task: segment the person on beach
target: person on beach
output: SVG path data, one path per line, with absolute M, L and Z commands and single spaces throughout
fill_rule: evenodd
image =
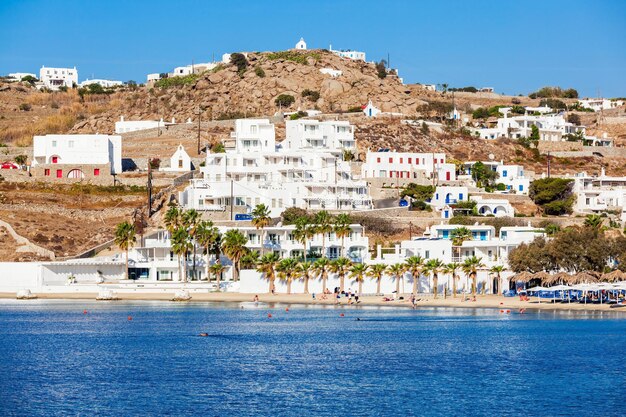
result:
M 255 295 L 253 299 L 254 302 L 258 302 L 259 300 L 259 299 L 258 295 Z

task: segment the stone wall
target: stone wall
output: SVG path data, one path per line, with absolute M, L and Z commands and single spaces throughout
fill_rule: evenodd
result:
M 32 177 L 38 180 L 43 180 L 53 182 L 71 183 L 83 181 L 87 181 L 94 184 L 105 185 L 113 185 L 114 179 L 110 172 L 111 171 L 110 164 L 41 164 L 31 167 L 31 171 Z M 76 169 L 80 170 L 83 174 L 85 178 L 68 178 L 68 173 Z M 62 178 L 57 177 L 57 170 L 62 170 Z M 95 175 L 96 170 L 99 170 L 99 174 Z M 49 175 L 45 175 L 47 170 L 49 170 Z
M 569 151 L 567 152 L 576 151 L 583 151 L 583 146 L 581 142 L 557 141 L 558 142 L 546 141 L 538 141 L 538 148 L 541 153 L 553 152 L 560 151 Z

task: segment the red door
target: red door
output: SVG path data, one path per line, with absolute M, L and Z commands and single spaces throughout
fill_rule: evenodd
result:
M 450 181 L 450 172 L 446 172 L 446 181 Z
M 58 178 L 62 178 L 63 176 L 62 170 L 58 169 L 56 172 L 56 177 Z

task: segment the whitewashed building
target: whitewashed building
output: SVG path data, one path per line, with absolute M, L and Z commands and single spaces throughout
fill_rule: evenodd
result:
M 437 186 L 434 194 L 430 202 L 430 205 L 438 209 L 442 209 L 443 207 L 463 202 L 469 201 L 469 192 L 467 187 L 463 186 Z
M 296 43 L 295 48 L 297 50 L 305 50 L 307 49 L 307 45 L 303 38 L 299 38 L 301 39 Z
M 150 120 L 146 120 L 126 121 L 124 117 L 125 116 L 121 116 L 119 121 L 115 122 L 115 134 L 127 133 L 137 131 L 164 127 L 170 125 L 175 124 L 175 120 L 173 118 L 171 123 L 169 122 L 165 122 L 161 119 L 157 121 Z
M 53 178 L 68 178 L 79 179 L 118 174 L 122 172 L 122 143 L 121 136 L 93 134 L 69 134 L 65 135 L 56 135 L 34 136 L 33 145 L 33 159 L 31 165 L 31 170 L 35 175 Z
M 92 79 L 90 80 L 88 79 L 80 83 L 80 87 L 85 87 L 91 84 L 97 84 L 103 87 L 104 88 L 110 88 L 123 85 L 123 81 L 119 81 L 100 79 Z
M 584 172 L 575 176 L 574 181 L 573 191 L 576 198 L 573 208 L 574 212 L 583 214 L 598 213 L 609 211 L 619 212 L 622 221 L 626 221 L 626 177 L 614 177 L 606 176 L 603 168 L 600 176 L 589 176 Z
M 322 68 L 318 71 L 323 74 L 329 75 L 334 78 L 341 76 L 344 73 L 340 70 L 336 70 L 332 68 L 324 67 L 326 68 Z
M 372 152 L 368 150 L 365 160 L 361 168 L 361 174 L 362 178 L 389 178 L 412 179 L 431 179 L 434 177 L 440 181 L 456 181 L 456 169 L 455 164 L 446 163 L 446 157 L 444 153 L 422 153 L 406 152 L 384 151 Z
M 566 140 L 565 135 L 569 134 L 573 135 L 579 132 L 585 133 L 585 127 L 576 125 L 566 121 L 563 115 L 558 114 L 552 115 L 535 115 L 527 114 L 510 117 L 508 115 L 509 108 L 499 109 L 505 116 L 497 119 L 497 127 L 489 128 L 474 129 L 474 131 L 480 138 L 487 139 L 510 138 L 510 139 L 529 138 L 532 132 L 532 126 L 536 126 L 539 131 L 539 140 L 546 141 L 561 141 Z
M 71 88 L 78 85 L 78 72 L 76 68 L 54 68 L 41 66 L 39 80 L 42 84 L 42 86 L 51 90 L 57 90 L 61 87 Z
M 280 147 L 286 150 L 319 150 L 339 154 L 344 150 L 356 151 L 356 143 L 354 137 L 354 126 L 347 121 L 321 121 L 310 119 L 286 120 L 286 139 L 280 143 Z
M 579 99 L 578 103 L 581 107 L 590 109 L 597 112 L 603 110 L 608 110 L 625 105 L 623 100 L 600 98 L 595 99 L 591 98 Z
M 367 105 L 363 107 L 363 113 L 368 117 L 374 117 L 378 116 L 381 112 L 381 110 L 373 105 L 372 101 L 370 100 L 369 99 Z
M 514 217 L 515 210 L 508 200 L 500 198 L 488 198 L 481 196 L 471 196 L 470 199 L 476 202 L 476 210 L 478 214 L 484 216 L 505 217 Z
M 24 78 L 29 76 L 35 78 L 36 80 L 37 76 L 35 74 L 31 73 L 19 72 L 14 72 L 16 73 L 11 73 L 7 74 L 7 76 L 15 81 L 20 81 Z
M 170 166 L 166 168 L 161 169 L 165 171 L 176 172 L 187 172 L 192 170 L 192 166 L 191 159 L 189 155 L 182 144 L 179 144 L 176 150 L 170 159 Z
M 316 144 L 305 147 L 306 137 L 297 144 L 294 138 L 289 148 L 276 147 L 274 127 L 267 119 L 240 119 L 235 122 L 235 131 L 230 135 L 235 142 L 235 149 L 222 153 L 209 153 L 206 158 L 206 165 L 200 169 L 204 178 L 193 180 L 180 196 L 181 203 L 187 207 L 199 210 L 225 210 L 225 206 L 233 206 L 244 211 L 249 211 L 260 203 L 266 204 L 275 217 L 287 208 L 296 207 L 308 209 L 347 210 L 365 210 L 373 207 L 366 182 L 353 180 L 349 164 L 333 153 L 335 149 Z M 310 126 L 303 121 L 302 126 Z M 332 145 L 327 141 L 326 146 Z
M 495 182 L 504 184 L 507 192 L 521 194 L 528 194 L 528 190 L 530 185 L 530 179 L 525 176 L 524 166 L 512 164 L 506 164 L 502 161 L 481 161 L 484 166 L 497 173 L 497 178 Z M 463 164 L 463 174 L 458 177 L 461 179 L 466 179 L 470 180 L 472 177 L 472 168 L 478 161 L 468 161 Z
M 332 49 L 332 45 L 329 46 L 329 51 L 334 54 L 341 57 L 349 59 L 356 60 L 366 61 L 366 56 L 365 52 L 358 51 L 352 50 L 334 50 Z

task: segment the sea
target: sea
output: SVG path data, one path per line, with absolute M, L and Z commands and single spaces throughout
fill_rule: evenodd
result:
M 0 416 L 476 416 L 626 416 L 626 315 L 622 312 L 527 311 L 488 309 L 349 307 L 240 303 L 99 302 L 36 300 L 0 300 Z

